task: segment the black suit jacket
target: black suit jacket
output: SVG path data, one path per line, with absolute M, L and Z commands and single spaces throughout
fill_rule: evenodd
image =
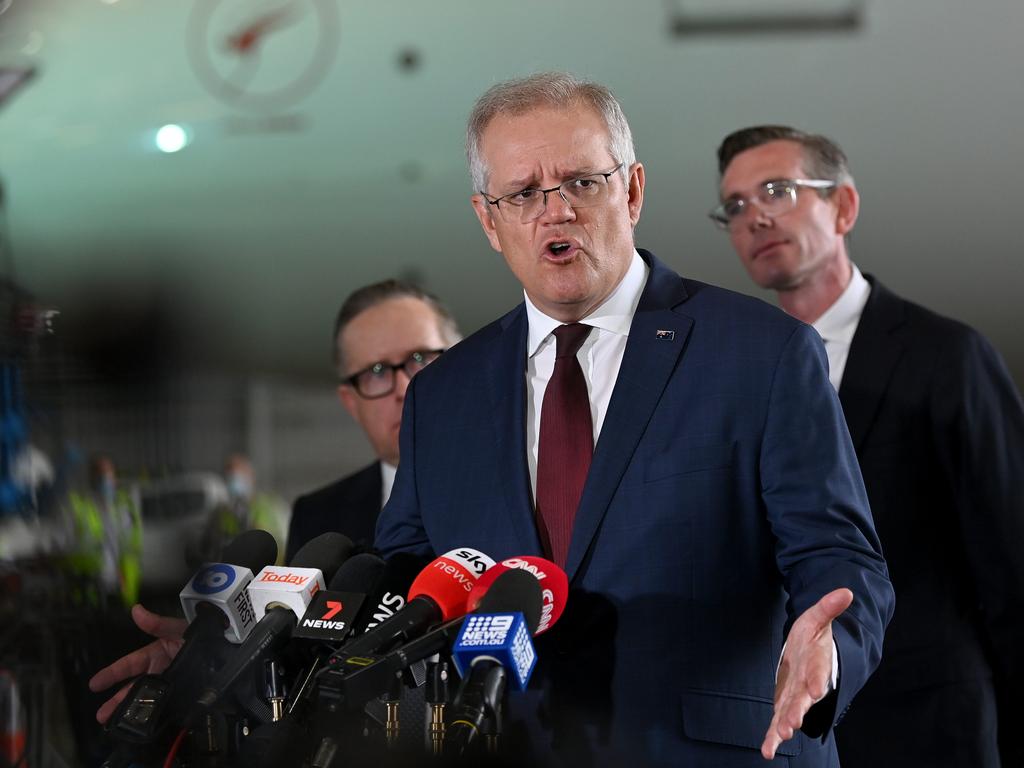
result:
M 1004 766 L 1024 766 L 1018 733 L 1024 687 L 1024 407 L 999 355 L 982 336 L 970 328 L 897 297 L 869 276 L 873 288 L 852 342 L 839 393 L 897 596 L 895 614 L 886 634 L 881 665 L 856 698 L 836 734 L 843 768 L 866 766 L 997 766 L 996 712 L 1005 732 L 999 734 Z
M 362 550 L 372 549 L 375 526 L 381 509 L 382 483 L 381 466 L 378 461 L 338 481 L 298 498 L 294 503 L 286 547 L 286 562 L 290 562 L 296 551 L 313 538 L 325 532 L 339 532 L 347 536 Z

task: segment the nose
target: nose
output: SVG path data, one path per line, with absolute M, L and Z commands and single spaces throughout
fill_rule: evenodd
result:
M 773 226 L 774 220 L 766 214 L 761 206 L 758 202 L 751 200 L 747 206 L 747 210 L 740 215 L 747 217 L 746 225 L 751 231 L 759 229 L 765 229 Z
M 395 379 L 394 396 L 398 399 L 403 400 L 411 378 L 404 368 L 400 368 L 395 371 Z
M 544 209 L 539 218 L 558 222 L 575 219 L 575 211 L 560 188 L 544 193 Z

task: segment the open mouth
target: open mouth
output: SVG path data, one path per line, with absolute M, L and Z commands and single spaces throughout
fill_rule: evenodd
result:
M 561 258 L 567 256 L 573 248 L 573 244 L 568 241 L 554 241 L 548 243 L 545 249 L 547 254 L 557 258 Z

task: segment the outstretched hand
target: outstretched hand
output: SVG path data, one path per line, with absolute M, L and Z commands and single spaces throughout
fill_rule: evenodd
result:
M 774 701 L 774 714 L 761 747 L 762 757 L 772 760 L 781 743 L 793 737 L 811 706 L 825 697 L 828 692 L 832 672 L 833 638 L 831 623 L 850 606 L 854 595 L 849 589 L 840 588 L 826 594 L 796 620 L 789 634 L 777 677 Z
M 150 612 L 138 603 L 131 608 L 132 618 L 139 628 L 156 639 L 144 646 L 122 657 L 97 672 L 88 682 L 90 691 L 98 692 L 125 681 L 129 681 L 97 710 L 96 717 L 100 723 L 105 724 L 129 691 L 132 679 L 143 674 L 159 674 L 165 670 L 181 648 L 187 623 L 184 619 L 163 616 Z

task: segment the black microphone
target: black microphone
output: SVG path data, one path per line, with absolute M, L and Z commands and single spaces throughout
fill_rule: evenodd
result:
M 263 614 L 257 625 L 227 663 L 198 697 L 197 703 L 201 708 L 213 707 L 242 676 L 284 645 L 289 640 L 296 625 L 317 592 L 324 588 L 324 571 L 333 576 L 355 547 L 351 541 L 340 533 L 329 532 L 321 535 L 304 545 L 296 554 L 288 566 L 266 566 L 248 587 L 257 615 Z
M 367 564 L 372 556 L 380 565 L 366 566 L 366 570 L 358 575 L 361 589 L 351 590 L 364 592 L 366 596 L 361 609 L 353 623 L 353 636 L 360 635 L 374 628 L 406 606 L 406 596 L 415 579 L 428 563 L 429 559 L 408 553 L 399 553 L 385 561 L 373 555 L 367 555 Z
M 308 762 L 318 768 L 330 768 L 343 753 L 351 759 L 357 746 L 352 740 L 357 738 L 350 713 L 393 686 L 399 673 L 448 647 L 464 618 L 461 613 L 439 627 L 381 655 L 356 656 L 348 652 L 351 642 L 332 656 L 333 667 L 325 667 L 317 676 L 319 685 L 313 717 L 313 725 L 305 739 L 305 743 L 315 745 Z M 540 617 L 542 599 L 540 585 L 536 579 L 524 571 L 512 569 L 495 580 L 478 606 L 478 610 L 527 610 Z M 445 580 L 453 579 L 458 583 L 459 568 L 450 568 L 443 556 L 432 562 L 425 570 L 436 595 L 450 605 L 454 590 Z M 401 614 L 387 621 L 378 628 L 385 631 L 383 647 L 389 647 L 393 638 L 402 636 L 402 632 L 394 632 L 384 625 L 402 619 Z M 469 550 L 459 550 L 465 560 L 480 555 Z M 432 574 L 430 569 L 436 569 L 441 575 Z
M 345 697 L 334 679 L 344 675 L 334 674 L 334 668 L 341 666 L 353 667 L 374 662 L 371 655 L 385 652 L 424 633 L 439 622 L 465 613 L 468 597 L 479 575 L 495 562 L 482 553 L 468 548 L 460 548 L 436 558 L 416 575 L 409 590 L 409 600 L 402 608 L 394 612 L 378 624 L 374 615 L 367 626 L 373 625 L 367 632 L 349 641 L 332 655 L 324 668 L 317 672 L 316 703 L 312 743 L 316 745 L 311 762 L 315 767 L 329 766 L 338 754 L 340 733 L 346 729 L 351 733 L 354 720 L 337 717 L 341 713 L 361 708 L 372 696 L 365 698 Z M 392 691 L 399 682 L 392 676 L 373 696 L 383 691 Z
M 317 595 L 293 632 L 293 646 L 300 640 L 305 654 L 305 670 L 297 677 L 285 709 L 287 716 L 294 716 L 312 690 L 316 676 L 324 660 L 338 644 L 359 628 L 364 630 L 374 611 L 384 601 L 386 607 L 394 601 L 392 595 L 405 593 L 419 567 L 411 571 L 412 564 L 400 559 L 389 568 L 383 559 L 371 553 L 359 553 L 350 558 L 337 570 L 329 585 L 329 589 Z
M 394 558 L 386 564 L 379 556 L 369 553 L 359 553 L 346 560 L 336 572 L 325 590 L 317 595 L 293 632 L 288 651 L 304 659 L 303 672 L 297 676 L 286 703 L 283 718 L 255 729 L 247 740 L 237 764 L 262 768 L 293 763 L 308 739 L 307 734 L 310 698 L 316 684 L 316 676 L 325 658 L 351 633 L 365 631 L 367 625 L 380 620 L 404 605 L 404 594 L 425 563 L 423 558 L 408 556 Z
M 184 643 L 163 674 L 140 676 L 110 719 L 107 729 L 114 740 L 125 744 L 142 745 L 152 744 L 168 725 L 179 724 L 190 700 L 203 682 L 220 663 L 233 642 L 247 636 L 256 623 L 253 608 L 246 589 L 254 574 L 277 559 L 277 546 L 273 536 L 263 530 L 250 530 L 244 532 L 223 548 L 222 562 L 204 565 L 182 589 L 181 598 L 184 611 L 190 622 L 184 634 Z
M 437 558 L 420 571 L 409 589 L 409 600 L 404 606 L 379 623 L 371 623 L 364 634 L 349 641 L 338 652 L 337 657 L 341 659 L 381 653 L 422 634 L 437 624 L 465 613 L 470 592 L 480 574 L 493 565 L 494 561 L 482 553 L 468 548 L 461 548 L 449 552 Z M 338 662 L 332 657 L 328 664 L 335 667 Z
M 355 632 L 364 631 L 368 615 L 381 598 L 377 591 L 385 586 L 385 581 L 394 577 L 394 573 L 386 573 L 387 567 L 381 557 L 368 553 L 361 553 L 347 560 L 335 574 L 326 590 L 315 598 L 297 626 L 294 637 L 338 645 Z M 402 591 L 409 583 L 404 576 L 400 578 Z
M 326 668 L 321 675 L 321 682 L 328 700 L 345 700 L 352 706 L 357 706 L 384 692 L 396 674 L 433 655 L 450 649 L 467 618 L 477 614 L 522 612 L 526 617 L 530 627 L 536 627 L 541 617 L 543 598 L 540 583 L 528 572 L 516 569 L 503 571 L 487 588 L 476 609 L 471 613 L 449 620 L 427 633 L 384 654 L 367 657 L 350 657 L 339 654 L 334 668 Z
M 330 584 L 330 589 L 368 594 L 377 588 L 387 564 L 382 558 L 371 553 L 364 552 L 351 557 L 339 568 Z
M 502 574 L 491 589 L 500 585 L 503 593 L 516 596 L 518 607 L 513 610 L 493 610 L 491 603 L 467 617 L 453 647 L 452 656 L 463 675 L 463 680 L 452 706 L 452 717 L 445 736 L 445 753 L 462 756 L 488 721 L 495 737 L 500 729 L 502 706 L 509 681 L 522 691 L 536 662 L 536 655 L 530 638 L 539 625 L 543 604 L 542 588 L 539 580 L 526 571 L 515 569 Z

